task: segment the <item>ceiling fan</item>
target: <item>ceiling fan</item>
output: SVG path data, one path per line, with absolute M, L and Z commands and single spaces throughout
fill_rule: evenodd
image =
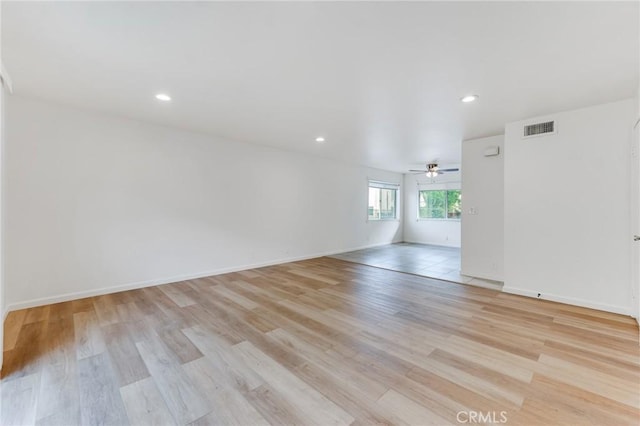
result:
M 429 163 L 426 170 L 409 170 L 410 173 L 416 174 L 420 173 L 420 174 L 424 173 L 428 177 L 435 177 L 440 174 L 447 172 L 452 172 L 459 171 L 459 168 L 454 168 L 440 169 L 437 163 Z

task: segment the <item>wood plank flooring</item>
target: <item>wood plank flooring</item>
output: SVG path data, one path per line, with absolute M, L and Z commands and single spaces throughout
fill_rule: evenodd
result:
M 561 424 L 598 425 L 637 425 L 640 421 L 640 352 L 637 326 L 632 318 L 390 271 L 329 258 L 309 260 L 11 312 L 5 324 L 0 425 L 215 425 L 459 424 L 505 422 L 510 425 Z

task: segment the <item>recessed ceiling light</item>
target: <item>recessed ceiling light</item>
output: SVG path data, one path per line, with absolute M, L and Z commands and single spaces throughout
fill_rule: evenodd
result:
M 467 103 L 472 102 L 478 99 L 480 97 L 477 95 L 466 95 L 460 99 L 463 103 Z
M 155 95 L 155 98 L 162 101 L 171 101 L 171 97 L 169 95 L 162 93 L 160 93 Z
M 319 143 L 325 142 L 325 138 L 323 137 L 318 137 L 314 140 Z

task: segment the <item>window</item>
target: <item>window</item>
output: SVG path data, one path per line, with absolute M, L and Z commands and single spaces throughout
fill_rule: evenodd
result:
M 461 190 L 419 190 L 419 198 L 418 219 L 460 219 L 461 215 Z
M 369 184 L 368 211 L 368 220 L 392 220 L 397 219 L 397 198 L 399 185 L 381 182 L 370 181 Z

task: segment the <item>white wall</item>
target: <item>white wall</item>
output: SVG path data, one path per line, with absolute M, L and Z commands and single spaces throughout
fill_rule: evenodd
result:
M 443 246 L 460 247 L 461 239 L 461 231 L 460 220 L 418 220 L 418 190 L 460 189 L 460 173 L 446 173 L 438 176 L 432 180 L 423 175 L 411 174 L 405 174 L 404 209 L 404 240 L 408 242 L 439 245 Z
M 631 313 L 630 299 L 629 192 L 630 177 L 628 155 L 629 140 L 634 109 L 633 99 L 507 124 L 505 136 L 505 291 L 550 299 L 627 314 Z M 521 139 L 523 124 L 556 119 L 557 134 L 527 139 Z
M 631 173 L 630 176 L 630 233 L 633 235 L 640 235 L 640 117 L 637 111 L 635 115 L 636 120 L 633 124 L 631 147 L 630 166 Z M 640 242 L 630 238 L 631 252 L 631 283 L 632 301 L 633 305 L 632 314 L 636 319 L 640 321 Z
M 8 77 L 2 59 L 1 25 L 2 21 L 2 3 L 0 3 L 0 77 L 2 77 L 2 83 L 0 83 L 0 371 L 3 367 L 4 337 L 4 321 L 8 312 L 5 294 L 4 265 L 4 218 L 3 209 L 4 211 L 3 188 L 5 183 L 3 162 L 4 162 L 4 105 L 4 99 L 5 81 Z
M 2 83 L 0 85 L 0 370 L 3 365 L 3 353 L 4 349 L 3 345 L 4 325 L 4 321 L 8 312 L 5 291 L 5 281 L 4 276 L 5 272 L 4 263 L 5 254 L 4 243 L 4 215 L 3 211 L 5 207 L 4 198 L 4 192 L 3 188 L 5 184 L 4 169 L 4 148 L 5 144 L 4 131 L 4 104 L 5 90 Z
M 462 185 L 463 203 L 461 258 L 461 274 L 499 281 L 503 281 L 504 253 L 504 135 L 464 141 L 462 145 Z M 484 151 L 490 147 L 498 147 L 500 152 L 498 156 L 484 157 Z
M 7 300 L 13 309 L 36 304 L 234 270 L 402 240 L 402 222 L 367 222 L 367 178 L 402 183 L 400 174 L 356 167 L 320 158 L 259 146 L 225 141 L 216 138 L 13 96 L 6 104 L 6 278 Z
M 630 183 L 630 230 L 632 235 L 640 235 L 640 85 L 638 91 L 638 95 L 636 99 L 632 134 L 630 164 Z M 640 324 L 640 242 L 630 239 L 631 251 L 631 288 L 633 299 L 632 313 Z

